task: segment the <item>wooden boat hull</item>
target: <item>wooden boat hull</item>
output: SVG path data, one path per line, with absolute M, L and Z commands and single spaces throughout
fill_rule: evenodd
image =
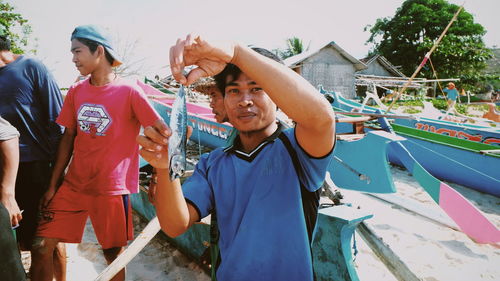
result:
M 500 148 L 497 144 L 500 139 L 500 134 L 491 129 L 478 129 L 471 125 L 453 126 L 452 122 L 420 120 L 397 119 L 392 127 L 395 132 L 407 139 L 403 144 L 424 168 L 437 178 L 455 183 L 500 197 L 500 159 L 497 155 L 480 153 L 481 150 L 492 150 Z M 331 106 L 349 112 L 360 109 L 361 104 L 346 99 L 337 93 L 327 92 L 335 98 Z M 393 149 L 388 148 L 388 160 L 398 165 L 402 165 Z M 368 113 L 375 112 L 376 108 L 363 107 L 363 112 Z M 475 135 L 470 139 L 459 138 L 466 135 Z M 454 133 L 449 133 L 452 129 L 448 129 L 453 127 Z M 424 124 L 423 127 L 414 124 Z M 428 122 L 426 123 L 418 123 L 417 121 Z
M 495 146 L 476 143 L 464 140 L 456 141 L 456 139 L 451 137 L 439 135 L 434 133 L 424 132 L 411 128 L 395 125 L 393 127 L 396 132 L 407 139 L 401 143 L 410 151 L 414 157 L 425 169 L 436 177 L 440 179 L 456 183 L 490 194 L 500 197 L 500 155 L 488 154 L 481 154 L 478 150 L 482 149 L 487 150 L 496 148 Z M 389 145 L 388 153 L 390 162 L 403 166 L 395 151 Z M 469 149 L 465 149 L 467 144 L 469 145 Z M 455 147 L 451 145 L 457 143 Z
M 421 130 L 449 136 L 462 139 L 479 142 L 487 144 L 500 146 L 500 128 L 487 127 L 470 124 L 465 124 L 422 117 L 421 117 L 417 119 L 394 119 L 396 124 Z M 332 106 L 348 112 L 360 110 L 365 113 L 375 113 L 378 109 L 368 106 L 363 106 L 356 102 L 344 98 L 341 94 L 334 92 L 328 92 L 321 90 L 323 94 L 331 95 L 333 98 Z

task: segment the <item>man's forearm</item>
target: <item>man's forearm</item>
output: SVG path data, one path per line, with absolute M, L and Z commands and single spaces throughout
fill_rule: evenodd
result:
M 19 148 L 18 137 L 8 140 L 4 141 L 0 141 L 0 149 L 1 153 L 0 157 L 0 161 L 2 161 L 2 167 L 0 183 L 1 193 L 2 197 L 15 194 L 15 184 L 19 162 Z
M 157 169 L 157 182 L 155 200 L 155 205 L 159 221 L 163 231 L 171 237 L 175 237 L 185 232 L 190 227 L 190 216 L 187 204 L 183 195 L 179 179 L 172 181 L 169 179 L 168 169 Z

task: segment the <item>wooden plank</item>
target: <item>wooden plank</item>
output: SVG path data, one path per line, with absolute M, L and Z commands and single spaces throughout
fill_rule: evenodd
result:
M 420 280 L 409 268 L 390 248 L 375 232 L 366 222 L 362 222 L 357 226 L 357 231 L 363 239 L 376 255 L 386 266 L 393 275 L 400 281 L 418 281 Z M 329 173 L 327 173 L 323 187 L 330 192 L 326 192 L 327 196 L 334 194 L 333 190 L 335 185 L 331 179 Z M 333 201 L 333 197 L 329 199 Z
M 366 134 L 337 134 L 336 136 L 337 140 L 351 141 L 360 139 L 366 136 L 364 135 Z
M 369 116 L 376 118 L 383 117 L 389 118 L 389 119 L 393 118 L 402 119 L 417 119 L 417 117 L 410 115 L 405 115 L 385 114 L 372 113 L 356 112 L 336 111 L 335 110 L 335 114 L 350 115 Z
M 374 118 L 370 116 L 362 116 L 360 117 L 350 117 L 336 118 L 336 122 L 341 123 L 355 123 L 368 121 Z
M 121 254 L 102 272 L 97 277 L 94 281 L 107 281 L 111 279 L 131 261 L 149 242 L 160 230 L 160 225 L 157 217 L 154 217 L 137 237 L 122 254 Z
M 364 222 L 361 222 L 357 228 L 357 232 L 372 250 L 375 254 L 386 266 L 397 279 L 401 281 L 418 281 L 420 280 L 408 267 L 392 250 L 381 238 L 376 235 L 374 229 Z

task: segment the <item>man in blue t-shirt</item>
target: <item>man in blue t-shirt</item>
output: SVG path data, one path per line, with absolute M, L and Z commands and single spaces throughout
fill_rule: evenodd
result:
M 453 82 L 449 82 L 447 86 L 447 88 L 443 89 L 443 93 L 444 91 L 446 94 L 447 101 L 448 105 L 448 109 L 454 108 L 456 101 L 459 95 L 458 91 L 455 87 L 455 85 Z
M 22 215 L 23 219 L 17 231 L 17 238 L 22 250 L 30 250 L 36 229 L 40 200 L 47 188 L 51 173 L 51 162 L 55 160 L 56 151 L 63 129 L 55 122 L 62 105 L 62 97 L 58 86 L 52 76 L 43 64 L 37 60 L 21 55 L 13 54 L 10 50 L 10 41 L 7 37 L 8 33 L 6 28 L 0 23 L 0 115 L 15 127 L 20 133 L 19 144 L 20 160 L 15 189 L 15 196 L 20 208 L 24 211 Z M 65 280 L 65 251 L 64 244 L 60 244 L 54 254 L 54 261 L 56 265 L 56 280 Z
M 319 193 L 332 153 L 335 141 L 335 117 L 332 108 L 318 91 L 298 74 L 272 59 L 273 54 L 263 49 L 251 49 L 237 43 L 214 45 L 199 37 L 189 36 L 184 40 L 180 40 L 170 49 L 170 64 L 174 78 L 182 84 L 189 85 L 201 77 L 216 75 L 217 84 L 224 96 L 224 103 L 229 121 L 240 133 L 231 145 L 225 148 L 220 148 L 202 156 L 192 176 L 181 187 L 178 179 L 171 181 L 168 174 L 167 148 L 170 129 L 164 124 L 145 128 L 144 135 L 137 138 L 142 147 L 141 156 L 158 169 L 158 183 L 155 204 L 162 231 L 173 237 L 182 234 L 192 225 L 215 210 L 217 214 L 219 230 L 220 262 L 217 266 L 217 280 L 313 280 L 311 248 L 312 235 L 316 222 Z M 296 128 L 284 130 L 276 121 L 277 106 L 296 122 Z M 198 65 L 186 77 L 182 74 L 183 68 L 189 65 Z

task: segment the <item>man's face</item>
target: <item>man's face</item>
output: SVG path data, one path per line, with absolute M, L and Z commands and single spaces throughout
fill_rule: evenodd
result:
M 73 56 L 72 60 L 75 65 L 77 69 L 81 74 L 85 76 L 93 72 L 96 68 L 98 64 L 98 51 L 96 50 L 93 55 L 87 46 L 82 43 L 76 39 L 71 40 L 71 52 Z
M 209 106 L 212 108 L 212 112 L 215 114 L 215 118 L 218 123 L 221 123 L 229 121 L 228 120 L 224 104 L 224 99 L 222 95 L 222 94 L 217 87 L 212 87 L 209 91 L 210 102 Z
M 229 121 L 235 128 L 241 132 L 250 132 L 259 131 L 265 129 L 273 123 L 276 119 L 276 105 L 256 82 L 245 74 L 241 73 L 235 80 L 231 75 L 226 78 L 226 84 L 224 101 L 225 107 Z

